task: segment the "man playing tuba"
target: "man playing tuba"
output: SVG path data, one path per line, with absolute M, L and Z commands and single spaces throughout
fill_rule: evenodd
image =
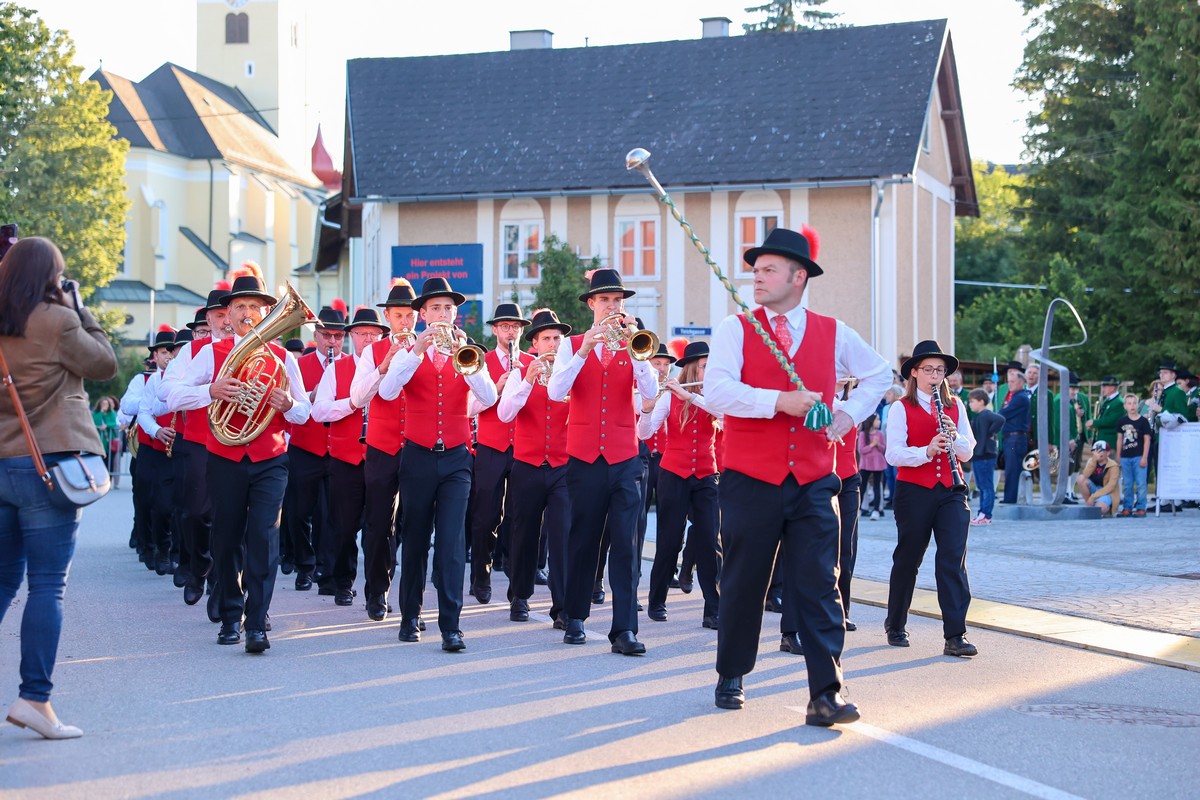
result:
M 307 422 L 311 408 L 295 358 L 272 341 L 280 332 L 316 319 L 290 289 L 287 306 L 262 325 L 266 311 L 279 302 L 267 292 L 257 266 L 233 281 L 230 294 L 220 301 L 228 308 L 234 336 L 205 346 L 193 359 L 180 383 L 187 386 L 207 386 L 210 399 L 209 417 L 213 435 L 208 440 L 207 480 L 212 500 L 212 550 L 221 625 L 217 643 L 230 645 L 240 643 L 243 617 L 246 629 L 246 652 L 261 653 L 270 647 L 266 634 L 267 618 L 279 563 L 279 521 L 288 472 L 284 421 L 297 425 Z

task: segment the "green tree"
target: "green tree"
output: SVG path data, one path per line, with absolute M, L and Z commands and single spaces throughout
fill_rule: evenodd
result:
M 840 16 L 840 12 L 832 12 L 819 9 L 829 0 L 770 0 L 764 4 L 743 9 L 748 13 L 765 15 L 765 19 L 757 23 L 743 24 L 744 33 L 775 32 L 841 27 L 835 20 Z
M 587 261 L 577 255 L 571 245 L 550 233 L 543 241 L 543 251 L 529 259 L 537 263 L 539 274 L 539 282 L 534 288 L 534 308 L 548 308 L 554 310 L 561 321 L 571 325 L 575 333 L 579 333 L 590 328 L 592 324 L 592 315 L 587 306 L 579 301 L 579 296 L 588 290 L 588 281 L 584 273 L 602 266 L 597 256 Z
M 976 161 L 973 168 L 979 211 L 979 217 L 959 217 L 956 222 L 955 243 L 955 272 L 957 280 L 1004 283 L 1014 282 L 1018 275 L 1017 240 L 1021 231 L 1017 222 L 1018 202 L 1017 187 L 1024 181 L 1022 176 L 1009 174 L 1002 166 Z M 956 308 L 961 311 L 977 297 L 991 290 L 986 287 L 957 286 L 955 292 Z
M 125 218 L 129 205 L 125 192 L 124 158 L 129 143 L 115 137 L 116 131 L 107 119 L 109 95 L 94 82 L 81 79 L 81 69 L 73 64 L 74 46 L 65 32 L 51 31 L 32 11 L 11 3 L 0 3 L 0 220 L 19 223 L 22 236 L 44 236 L 54 241 L 65 255 L 68 275 L 78 280 L 85 299 L 114 278 L 121 262 L 125 237 Z

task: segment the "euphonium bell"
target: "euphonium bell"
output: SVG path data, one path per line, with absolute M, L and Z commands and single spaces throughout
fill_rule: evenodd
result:
M 458 344 L 457 331 L 453 324 L 446 322 L 431 322 L 428 326 L 433 332 L 433 345 L 436 351 L 451 358 L 456 372 L 461 375 L 468 376 L 476 374 L 483 368 L 486 352 L 476 345 L 468 344 Z
M 657 353 L 659 346 L 659 338 L 652 331 L 643 331 L 625 323 L 625 313 L 619 312 L 606 317 L 599 323 L 604 328 L 603 332 L 597 335 L 597 339 L 604 342 L 607 347 L 614 352 L 627 348 L 632 359 L 639 361 L 647 361 Z

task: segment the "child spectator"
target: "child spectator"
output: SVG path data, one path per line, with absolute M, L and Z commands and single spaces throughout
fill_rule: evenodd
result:
M 995 467 L 998 454 L 997 434 L 1001 431 L 1005 421 L 1003 416 L 990 410 L 990 399 L 986 391 L 981 389 L 973 389 L 968 396 L 968 403 L 974 415 L 970 422 L 976 443 L 971 462 L 976 484 L 980 494 L 980 507 L 976 516 L 970 524 L 978 526 L 991 524 L 995 500 Z
M 1124 407 L 1127 415 L 1118 427 L 1120 438 L 1120 469 L 1124 479 L 1122 507 L 1117 516 L 1126 517 L 1145 517 L 1147 502 L 1147 471 L 1152 435 L 1152 429 L 1148 420 L 1139 413 L 1139 398 L 1131 393 L 1124 396 Z
M 871 484 L 873 497 L 870 519 L 878 520 L 881 516 L 883 473 L 887 466 L 885 455 L 886 449 L 886 441 L 882 432 L 879 416 L 872 415 L 864 421 L 858 434 L 858 454 L 860 471 L 863 485 Z

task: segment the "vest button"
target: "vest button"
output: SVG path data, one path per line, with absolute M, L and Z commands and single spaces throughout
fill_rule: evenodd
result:
M 796 430 L 795 427 L 792 427 L 788 430 L 793 433 L 797 431 Z
M 794 466 L 795 464 L 795 462 L 793 461 L 789 461 L 789 466 Z

